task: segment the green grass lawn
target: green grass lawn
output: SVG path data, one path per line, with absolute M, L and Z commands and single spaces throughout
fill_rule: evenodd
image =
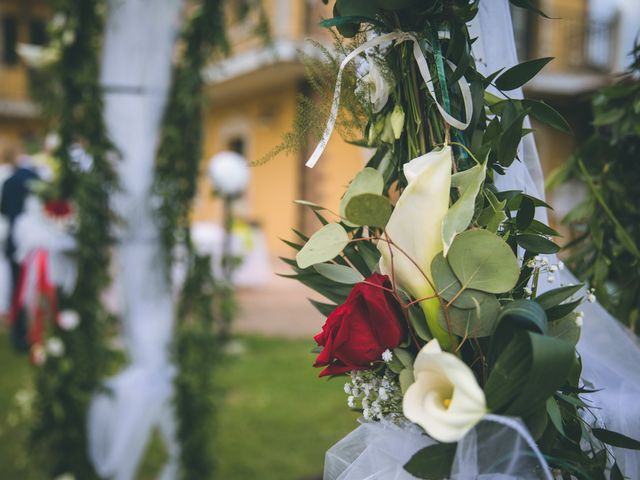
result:
M 257 337 L 240 337 L 243 352 L 227 359 L 220 373 L 220 380 L 226 391 L 225 404 L 219 416 L 218 441 L 218 478 L 230 480 L 244 480 L 258 478 L 262 480 L 306 480 L 321 477 L 324 453 L 329 447 L 356 426 L 356 415 L 348 410 L 341 382 L 317 379 L 318 370 L 311 368 L 314 356 L 309 351 L 313 343 L 307 340 L 291 340 Z M 28 454 L 26 426 L 9 426 L 14 394 L 29 385 L 29 366 L 26 357 L 16 355 L 10 350 L 6 335 L 0 335 L 0 462 L 3 480 L 49 480 L 38 474 Z M 146 480 L 153 479 L 163 456 L 161 446 L 154 442 L 150 448 L 138 478 Z

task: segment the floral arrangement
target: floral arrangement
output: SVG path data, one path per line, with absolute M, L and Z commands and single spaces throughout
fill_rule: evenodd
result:
M 367 118 L 358 143 L 376 150 L 364 169 L 354 177 L 341 200 L 338 213 L 304 200 L 298 203 L 312 210 L 323 226 L 310 237 L 296 231 L 298 241 L 286 242 L 297 251 L 295 259 L 286 260 L 296 272 L 291 276 L 328 298 L 328 303 L 311 301 L 328 319 L 316 339 L 320 376 L 346 376 L 347 406 L 363 414 L 364 420 L 417 426 L 437 443 L 418 451 L 403 468 L 418 478 L 444 478 L 450 475 L 457 445 L 481 420 L 497 416 L 521 418 L 534 445 L 554 472 L 567 478 L 600 478 L 610 468 L 613 478 L 623 478 L 609 447 L 638 448 L 639 442 L 615 432 L 589 426 L 589 402 L 581 397 L 591 389 L 580 382 L 581 362 L 575 350 L 582 322 L 581 303 L 594 300 L 592 292 L 581 296 L 582 285 L 555 285 L 557 272 L 565 267 L 552 256 L 560 247 L 550 239 L 558 233 L 536 218 L 536 209 L 551 208 L 544 201 L 520 191 L 500 191 L 495 181 L 516 159 L 521 138 L 530 133 L 524 122 L 528 115 L 559 129 L 568 130 L 566 122 L 551 106 L 536 100 L 510 98 L 507 92 L 520 88 L 552 59 L 534 60 L 485 76 L 476 69 L 467 24 L 476 15 L 479 1 L 437 0 L 429 2 L 336 0 L 332 17 L 322 23 L 341 32 L 346 56 L 342 59 L 328 125 L 307 166 L 318 161 L 340 111 L 341 81 L 344 73 L 356 75 L 356 95 Z M 361 61 L 353 72 L 345 68 L 350 61 Z M 529 2 L 511 1 L 515 6 L 532 9 Z

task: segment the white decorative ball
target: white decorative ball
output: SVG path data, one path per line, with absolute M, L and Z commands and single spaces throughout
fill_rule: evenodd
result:
M 70 331 L 76 329 L 80 322 L 79 314 L 73 310 L 64 310 L 59 313 L 58 320 L 58 324 L 60 328 L 66 331 Z
M 50 354 L 53 357 L 59 357 L 65 354 L 65 348 L 64 344 L 60 338 L 56 337 L 52 337 L 47 340 L 46 345 L 46 352 Z
M 244 192 L 248 185 L 250 177 L 249 167 L 245 158 L 239 154 L 231 151 L 223 151 L 213 156 L 209 163 L 208 170 L 209 178 L 215 189 L 223 196 L 233 196 L 238 195 Z

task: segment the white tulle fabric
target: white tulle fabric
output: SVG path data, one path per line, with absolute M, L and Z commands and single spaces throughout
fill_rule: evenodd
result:
M 595 417 L 587 415 L 586 421 L 636 438 L 640 437 L 640 383 L 640 347 L 636 337 L 623 327 L 598 304 L 583 304 L 584 324 L 578 349 L 583 362 L 583 382 L 602 391 L 585 396 L 593 406 Z M 415 478 L 404 470 L 403 466 L 414 453 L 433 442 L 414 427 L 401 428 L 377 423 L 364 423 L 330 449 L 326 455 L 324 480 L 409 480 Z M 518 430 L 514 424 L 522 425 L 518 420 L 502 417 L 488 416 L 458 443 L 451 479 L 460 480 L 483 479 L 490 480 L 552 478 L 546 464 L 528 444 L 526 431 Z M 518 64 L 508 0 L 481 1 L 479 14 L 470 26 L 470 35 L 479 39 L 473 44 L 473 52 L 481 73 L 489 74 L 501 68 L 508 68 Z M 544 199 L 544 179 L 533 135 L 524 137 L 518 158 L 503 177 L 496 175 L 496 183 L 501 190 L 521 190 Z M 640 454 L 631 450 L 614 448 L 613 452 L 624 474 L 629 478 L 640 478 Z M 565 270 L 559 273 L 557 283 L 541 285 L 544 290 L 578 282 L 570 272 Z M 539 209 L 537 218 L 546 221 L 546 211 Z M 522 98 L 522 91 L 509 92 L 512 98 Z
M 117 480 L 133 480 L 153 428 L 159 429 L 167 445 L 168 461 L 160 476 L 162 480 L 176 479 L 179 450 L 175 437 L 175 425 L 171 402 L 173 370 L 168 351 L 173 329 L 173 302 L 170 289 L 163 270 L 158 233 L 152 214 L 150 191 L 160 125 L 169 87 L 172 55 L 180 21 L 181 0 L 110 0 L 103 56 L 101 81 L 105 88 L 105 117 L 109 135 L 121 154 L 121 159 L 116 163 L 123 190 L 114 200 L 114 207 L 127 224 L 118 233 L 115 276 L 118 287 L 118 301 L 123 327 L 122 333 L 130 363 L 122 372 L 106 382 L 106 391 L 95 394 L 89 413 L 88 429 L 91 456 L 97 471 L 102 477 Z

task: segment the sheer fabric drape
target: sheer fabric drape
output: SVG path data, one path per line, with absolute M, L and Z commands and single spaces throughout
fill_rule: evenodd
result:
M 126 224 L 117 232 L 118 244 L 115 253 L 115 271 L 123 338 L 130 362 L 123 371 L 106 382 L 106 391 L 96 394 L 91 406 L 88 425 L 92 460 L 99 474 L 106 478 L 118 480 L 133 479 L 152 429 L 158 426 L 167 444 L 169 460 L 161 476 L 165 480 L 176 479 L 178 448 L 176 441 L 171 399 L 174 368 L 171 364 L 168 351 L 173 328 L 173 302 L 169 286 L 165 276 L 157 228 L 153 219 L 150 192 L 160 125 L 170 83 L 173 51 L 180 20 L 182 0 L 110 0 L 103 56 L 101 81 L 105 89 L 105 118 L 108 132 L 121 156 L 116 164 L 123 191 L 114 197 L 114 208 Z

